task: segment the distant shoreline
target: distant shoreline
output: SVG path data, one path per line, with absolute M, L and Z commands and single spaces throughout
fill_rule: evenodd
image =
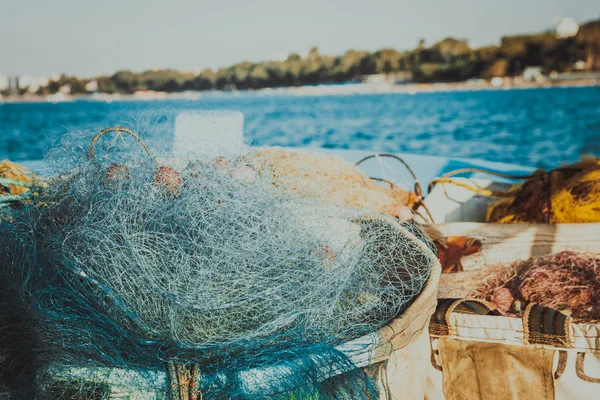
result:
M 133 94 L 113 94 L 99 93 L 84 95 L 39 95 L 11 96 L 0 98 L 0 103 L 52 103 L 82 101 L 97 101 L 102 102 L 125 101 L 178 100 L 196 100 L 204 97 L 243 94 L 272 95 L 309 96 L 321 96 L 383 94 L 403 93 L 407 94 L 447 92 L 493 90 L 552 88 L 590 87 L 600 86 L 600 79 L 580 79 L 565 81 L 525 82 L 506 77 L 502 85 L 492 85 L 488 81 L 476 82 L 467 82 L 420 84 L 363 83 L 331 84 L 292 87 L 270 88 L 255 90 L 231 91 L 198 91 L 176 92 L 171 93 L 146 91 Z

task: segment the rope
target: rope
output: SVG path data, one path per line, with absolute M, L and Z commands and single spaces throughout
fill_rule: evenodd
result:
M 34 186 L 30 183 L 29 183 L 17 180 L 4 178 L 0 178 L 0 186 L 7 187 L 10 185 L 28 188 L 32 188 Z
M 2 207 L 8 205 L 9 203 L 22 201 L 30 198 L 30 196 L 29 191 L 25 193 L 18 195 L 16 195 L 0 196 L 0 207 Z
M 357 167 L 364 162 L 368 160 L 373 158 L 386 157 L 392 158 L 402 163 L 406 168 L 412 176 L 415 182 L 414 186 L 415 192 L 418 196 L 422 197 L 422 192 L 420 184 L 416 175 L 407 163 L 401 158 L 393 154 L 387 153 L 375 153 L 377 154 L 370 155 L 358 161 L 354 166 Z M 375 178 L 370 178 L 373 179 Z
M 524 180 L 529 179 L 536 175 L 537 173 L 526 175 L 514 175 L 472 167 L 467 168 L 461 168 L 447 173 L 438 178 L 431 181 L 428 186 L 428 193 L 430 193 L 434 185 L 441 183 L 446 183 L 461 187 L 483 196 L 490 197 L 507 198 L 514 197 L 512 193 L 501 192 L 485 189 L 475 186 L 473 186 L 451 179 L 452 176 L 464 173 L 480 173 L 503 178 L 515 180 Z
M 168 362 L 167 365 L 167 370 L 169 378 L 171 398 L 173 400 L 203 400 L 203 395 L 198 387 L 200 378 L 200 368 L 198 364 L 192 364 L 188 367 L 187 365 Z
M 153 154 L 137 133 L 127 128 L 116 126 L 103 129 L 99 132 L 93 137 L 90 145 L 89 154 L 90 159 L 95 160 L 95 148 L 96 144 L 102 137 L 108 133 L 113 132 L 120 132 L 125 133 L 129 135 L 135 139 L 145 152 L 154 162 L 158 164 L 156 157 Z
M 33 184 L 17 180 L 4 178 L 0 178 L 0 187 L 6 188 L 10 190 L 10 186 L 17 186 L 31 189 L 21 194 L 15 195 L 0 195 L 0 208 L 8 206 L 10 203 L 17 202 L 29 199 L 32 195 Z
M 433 217 L 430 211 L 424 202 L 424 196 L 418 179 L 416 175 L 409 165 L 403 159 L 396 155 L 389 153 L 377 153 L 365 157 L 358 161 L 354 166 L 357 167 L 364 162 L 368 160 L 373 158 L 386 157 L 394 159 L 402 163 L 410 173 L 414 180 L 414 192 L 418 199 L 415 203 L 413 207 L 413 212 L 424 220 L 426 219 L 418 211 L 419 207 L 423 207 L 431 223 L 435 223 Z M 374 177 L 370 177 L 370 179 L 377 181 L 388 183 L 392 189 L 397 186 L 388 180 L 381 178 Z
M 537 173 L 526 175 L 514 175 L 493 171 L 483 169 L 474 167 L 467 168 L 463 168 L 451 171 L 443 175 L 442 177 L 448 177 L 463 173 L 481 173 L 485 174 L 504 178 L 508 179 L 521 180 L 528 179 L 534 176 Z
M 514 197 L 513 193 L 507 192 L 495 191 L 487 189 L 472 185 L 452 179 L 443 177 L 431 181 L 428 187 L 428 193 L 430 193 L 433 186 L 437 184 L 443 184 L 445 183 L 454 185 L 471 191 L 479 195 L 488 197 L 509 198 Z

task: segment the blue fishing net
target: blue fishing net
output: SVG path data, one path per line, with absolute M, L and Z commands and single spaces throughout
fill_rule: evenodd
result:
M 33 200 L 0 223 L 0 374 L 10 387 L 26 396 L 44 398 L 103 398 L 126 395 L 133 399 L 250 399 L 263 398 L 306 399 L 329 398 L 368 399 L 376 397 L 376 386 L 341 348 L 344 343 L 376 331 L 405 310 L 427 283 L 435 257 L 424 244 L 392 218 L 304 196 L 274 185 L 269 178 L 273 174 L 248 161 L 249 153 L 237 159 L 187 160 L 179 172 L 168 166 L 168 155 L 125 152 L 109 161 L 100 157 L 90 158 L 85 148 L 64 144 L 50 156 L 51 177 Z

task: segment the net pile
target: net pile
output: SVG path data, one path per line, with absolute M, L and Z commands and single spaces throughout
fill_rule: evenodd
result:
M 13 389 L 39 398 L 101 398 L 124 395 L 137 399 L 320 398 L 374 398 L 375 387 L 336 346 L 374 331 L 403 312 L 423 288 L 436 261 L 426 246 L 391 217 L 337 205 L 277 184 L 272 168 L 249 153 L 237 160 L 191 163 L 179 172 L 156 161 L 162 158 L 129 153 L 117 163 L 87 158 L 82 148 L 67 146 L 50 156 L 49 164 L 55 167 L 54 177 L 40 194 L 0 225 L 0 289 L 1 297 L 0 373 Z
M 450 184 L 464 188 L 484 197 L 495 197 L 500 199 L 489 204 L 487 215 L 487 222 L 502 223 L 591 223 L 600 222 L 600 159 L 591 157 L 581 162 L 560 167 L 549 171 L 539 170 L 530 175 L 524 176 L 517 176 L 474 168 L 462 168 L 445 174 L 429 183 L 429 191 L 436 184 Z M 507 191 L 496 191 L 480 187 L 473 183 L 468 183 L 454 179 L 452 176 L 469 172 L 476 172 L 513 180 L 523 180 Z
M 19 201 L 27 199 L 31 194 L 30 189 L 35 182 L 37 182 L 37 177 L 30 171 L 28 169 L 4 159 L 3 161 L 0 161 L 0 209 L 7 207 Z
M 492 204 L 488 212 L 488 222 L 509 223 L 581 223 L 600 222 L 600 159 L 590 159 L 580 163 L 558 168 L 547 173 L 542 171 L 535 174 L 522 184 L 512 189 L 509 197 Z
M 396 185 L 380 185 L 350 163 L 340 157 L 322 154 L 296 152 L 276 147 L 253 151 L 249 156 L 249 164 L 270 175 L 269 179 L 278 187 L 297 192 L 300 196 L 317 197 L 344 206 L 359 207 L 369 209 L 381 213 L 404 219 L 410 219 L 412 215 L 411 211 L 418 200 L 417 196 Z
M 517 314 L 523 310 L 525 304 L 532 302 L 543 306 L 571 313 L 576 322 L 600 321 L 600 256 L 592 254 L 584 254 L 567 251 L 534 258 L 491 270 L 482 285 L 471 294 L 475 297 L 490 301 L 497 306 L 500 311 L 509 314 Z

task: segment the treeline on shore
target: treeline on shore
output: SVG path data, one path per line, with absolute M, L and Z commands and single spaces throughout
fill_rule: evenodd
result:
M 427 47 L 422 39 L 415 49 L 401 52 L 393 49 L 385 49 L 374 52 L 351 50 L 340 56 L 321 55 L 317 48 L 313 48 L 306 57 L 293 53 L 284 61 L 244 62 L 214 71 L 207 69 L 197 74 L 170 70 L 154 70 L 138 73 L 130 71 L 120 71 L 111 76 L 107 76 L 85 79 L 64 75 L 38 90 L 38 94 L 53 94 L 66 85 L 70 85 L 70 94 L 82 94 L 91 91 L 128 94 L 141 90 L 150 90 L 167 92 L 221 90 L 242 90 L 355 81 L 368 74 L 393 74 L 406 77 L 416 83 L 454 82 L 477 78 L 488 79 L 497 76 L 518 76 L 527 66 L 541 66 L 544 72 L 569 72 L 577 61 L 584 61 L 587 70 L 600 71 L 600 20 L 587 23 L 581 26 L 576 36 L 567 38 L 557 38 L 554 32 L 504 37 L 499 45 L 471 48 L 466 41 L 449 37 Z M 95 80 L 93 89 L 88 83 Z

